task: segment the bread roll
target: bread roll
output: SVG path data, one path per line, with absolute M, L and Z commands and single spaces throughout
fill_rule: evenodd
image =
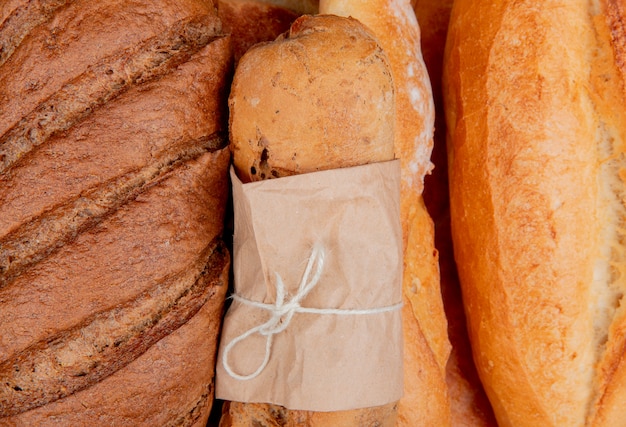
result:
M 213 400 L 213 375 L 216 346 L 228 276 L 229 256 L 221 238 L 228 187 L 227 171 L 229 162 L 226 133 L 226 91 L 231 58 L 229 38 L 223 36 L 214 7 L 201 1 L 156 1 L 148 3 L 121 0 L 33 2 L 15 0 L 0 6 L 0 261 L 0 424 L 21 426 L 58 425 L 146 425 L 205 425 Z
M 434 246 L 434 226 L 422 199 L 424 176 L 431 170 L 430 156 L 433 145 L 434 121 L 434 108 L 431 86 L 421 53 L 419 28 L 411 3 L 407 0 L 344 1 L 336 0 L 320 0 L 320 12 L 355 17 L 373 31 L 390 60 L 396 95 L 396 120 L 395 157 L 400 159 L 402 167 L 401 212 L 405 247 L 403 289 L 405 304 L 403 311 L 403 323 L 405 342 L 405 395 L 399 405 L 399 425 L 450 425 L 450 408 L 445 373 L 450 350 L 441 295 L 437 252 Z
M 495 426 L 496 422 L 491 407 L 478 376 L 473 360 L 456 266 L 454 260 L 451 236 L 445 117 L 441 84 L 444 50 L 450 14 L 453 0 L 415 0 L 414 10 L 421 29 L 421 40 L 422 52 L 431 82 L 435 104 L 435 127 L 432 160 L 435 166 L 433 172 L 425 177 L 424 192 L 424 201 L 435 225 L 435 246 L 439 253 L 439 261 L 441 276 L 441 285 L 444 307 L 448 324 L 448 333 L 451 344 L 451 353 L 446 368 L 446 382 L 450 399 L 452 426 L 459 427 Z
M 508 1 L 500 2 L 457 0 L 453 7 L 447 46 L 444 84 L 450 149 L 451 212 L 455 254 L 461 280 L 476 364 L 500 426 L 623 426 L 626 401 L 626 363 L 624 358 L 626 318 L 623 297 L 626 287 L 624 269 L 624 146 L 626 134 L 626 110 L 625 73 L 626 37 L 624 31 L 626 5 L 623 1 L 558 0 L 542 2 Z
M 357 21 L 329 16 L 311 16 L 305 15 L 294 22 L 289 32 L 272 43 L 256 46 L 247 53 L 237 67 L 229 97 L 231 147 L 235 169 L 241 180 L 246 182 L 393 159 L 394 113 L 394 99 L 392 79 L 385 54 L 367 30 Z
M 394 87 L 386 55 L 368 30 L 355 19 L 318 15 L 301 17 L 295 21 L 288 33 L 271 43 L 258 45 L 249 50 L 241 59 L 235 73 L 230 98 L 230 134 L 234 165 L 239 178 L 246 182 L 393 159 L 395 119 Z M 225 405 L 221 426 L 275 425 L 304 426 L 330 426 L 395 425 L 396 413 L 394 403 L 374 408 L 333 412 L 318 412 L 291 410 L 270 404 L 230 402 Z

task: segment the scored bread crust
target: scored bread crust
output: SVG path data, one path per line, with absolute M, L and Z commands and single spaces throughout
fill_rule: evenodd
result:
M 228 190 L 228 169 L 230 154 L 227 144 L 226 98 L 231 62 L 230 40 L 221 33 L 221 25 L 212 4 L 193 0 L 177 2 L 100 1 L 39 1 L 5 2 L 2 7 L 0 77 L 0 425 L 204 425 L 213 402 L 213 371 L 217 339 L 228 278 L 229 254 L 221 240 Z
M 623 157 L 626 128 L 623 57 L 625 50 L 623 1 L 555 1 L 536 4 L 508 1 L 499 3 L 458 0 L 453 7 L 447 44 L 444 87 L 449 138 L 451 205 L 454 244 L 476 364 L 500 425 L 593 426 L 623 426 L 623 407 L 626 397 L 623 366 L 626 312 L 620 304 L 625 288 L 623 269 L 624 171 Z

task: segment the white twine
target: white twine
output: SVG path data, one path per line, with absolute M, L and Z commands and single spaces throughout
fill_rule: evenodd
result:
M 301 307 L 300 303 L 306 296 L 318 283 L 323 269 L 325 254 L 322 245 L 316 244 L 313 248 L 296 294 L 290 299 L 286 297 L 286 289 L 280 275 L 276 272 L 276 302 L 272 304 L 258 302 L 234 294 L 230 297 L 246 305 L 262 309 L 272 313 L 269 320 L 248 330 L 229 342 L 224 349 L 222 363 L 225 370 L 232 377 L 239 380 L 247 380 L 255 378 L 264 370 L 269 361 L 272 343 L 274 335 L 284 331 L 289 325 L 295 313 L 327 314 L 334 315 L 363 315 L 383 313 L 397 310 L 402 307 L 402 302 L 389 306 L 366 309 L 342 309 Z M 265 356 L 261 364 L 252 374 L 242 375 L 234 372 L 228 360 L 229 354 L 235 345 L 256 333 L 266 336 Z M 310 272 L 315 268 L 313 276 L 309 281 Z

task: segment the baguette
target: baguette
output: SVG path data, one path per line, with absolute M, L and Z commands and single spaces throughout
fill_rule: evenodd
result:
M 213 372 L 217 340 L 228 279 L 229 255 L 221 236 L 228 194 L 228 167 L 230 158 L 226 135 L 226 91 L 231 63 L 230 40 L 222 34 L 216 11 L 203 1 L 156 1 L 149 4 L 121 1 L 17 1 L 4 2 L 0 9 L 0 369 L 0 425 L 192 425 L 205 426 L 213 401 Z
M 296 19 L 288 33 L 274 42 L 255 46 L 242 57 L 235 72 L 230 99 L 230 136 L 235 170 L 242 181 L 249 182 L 329 169 L 340 168 L 393 159 L 395 115 L 393 82 L 385 54 L 367 29 L 356 20 L 325 15 L 305 16 Z M 372 408 L 331 412 L 315 412 L 289 409 L 276 405 L 261 403 L 226 402 L 220 426 L 278 425 L 319 426 L 353 426 L 370 425 L 393 426 L 396 418 L 395 403 Z
M 398 426 L 433 425 L 443 426 L 450 425 L 450 405 L 445 372 L 450 352 L 446 321 L 441 294 L 438 255 L 434 245 L 434 229 L 433 222 L 425 207 L 422 196 L 424 179 L 432 167 L 430 156 L 433 145 L 434 123 L 434 107 L 432 91 L 426 68 L 421 54 L 420 31 L 413 8 L 408 0 L 394 1 L 385 0 L 359 1 L 320 0 L 320 12 L 354 17 L 371 29 L 388 55 L 394 79 L 396 98 L 396 133 L 394 147 L 395 158 L 400 159 L 402 171 L 401 196 L 401 219 L 403 227 L 404 264 L 403 291 L 404 298 L 403 321 L 405 344 L 404 368 L 405 372 L 405 396 L 400 400 Z
M 453 4 L 453 0 L 415 0 L 414 8 L 422 33 L 421 42 L 423 58 L 429 73 L 435 104 L 435 127 L 432 160 L 435 166 L 433 172 L 425 177 L 424 192 L 424 200 L 429 213 L 433 218 L 435 230 L 435 246 L 439 252 L 439 262 L 441 274 L 441 287 L 444 307 L 448 324 L 448 333 L 451 344 L 451 352 L 446 368 L 446 382 L 449 394 L 452 425 L 458 427 L 464 426 L 472 427 L 497 425 L 491 407 L 478 376 L 472 355 L 458 275 L 454 259 L 450 227 L 450 214 L 445 117 L 441 84 L 443 61 L 443 55 L 451 9 Z
M 501 426 L 623 426 L 626 401 L 626 364 L 624 360 L 626 317 L 623 298 L 626 289 L 624 267 L 624 144 L 626 140 L 626 104 L 625 79 L 626 36 L 624 30 L 626 7 L 624 1 L 598 1 L 498 2 L 457 0 L 453 5 L 445 59 L 445 100 L 450 150 L 450 178 L 452 225 L 455 251 L 477 369 Z

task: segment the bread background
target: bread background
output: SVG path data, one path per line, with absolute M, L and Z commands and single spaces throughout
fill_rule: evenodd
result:
M 217 338 L 228 278 L 229 254 L 221 240 L 228 190 L 227 173 L 230 155 L 227 145 L 226 101 L 231 63 L 230 39 L 221 33 L 220 24 L 212 4 L 198 1 L 142 3 L 111 0 L 100 2 L 78 1 L 41 4 L 22 1 L 2 3 L 0 35 L 3 45 L 0 78 L 0 425 L 167 425 L 205 425 L 213 400 L 213 370 Z
M 623 361 L 625 313 L 621 302 L 624 292 L 622 223 L 625 211 L 623 200 L 623 162 L 625 122 L 624 61 L 624 15 L 626 8 L 623 1 L 560 1 L 533 3 L 505 1 L 495 5 L 490 2 L 457 0 L 453 7 L 448 38 L 444 86 L 450 149 L 450 182 L 453 238 L 476 364 L 500 425 L 623 426 L 623 408 L 626 401 Z

